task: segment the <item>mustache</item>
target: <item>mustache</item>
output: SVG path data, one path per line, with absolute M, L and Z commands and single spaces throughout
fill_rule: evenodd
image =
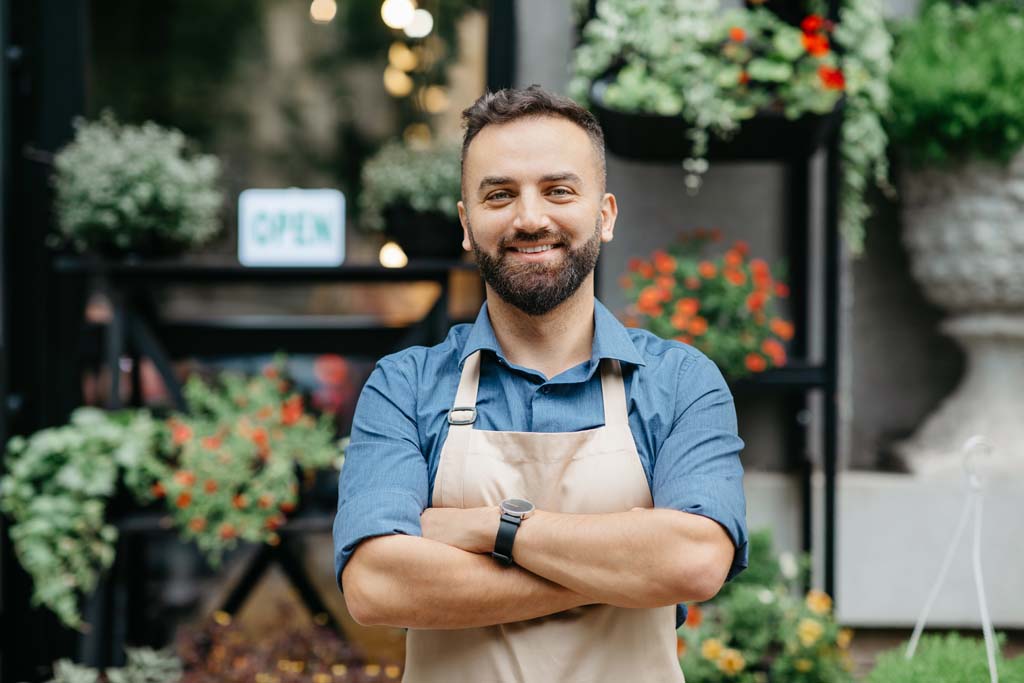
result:
M 537 232 L 532 232 L 518 231 L 512 235 L 504 238 L 499 242 L 499 248 L 503 250 L 508 249 L 510 244 L 517 243 L 534 243 L 544 241 L 556 241 L 560 244 L 565 244 L 570 241 L 565 234 L 560 231 L 556 231 L 547 229 Z

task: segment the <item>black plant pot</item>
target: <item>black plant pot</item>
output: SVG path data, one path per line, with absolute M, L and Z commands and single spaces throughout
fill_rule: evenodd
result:
M 714 160 L 772 160 L 807 157 L 824 144 L 839 118 L 836 112 L 826 115 L 806 115 L 796 119 L 789 119 L 781 112 L 767 111 L 741 123 L 735 134 L 726 141 L 712 135 L 709 141 L 708 158 Z M 624 158 L 647 161 L 678 161 L 691 156 L 691 144 L 687 135 L 690 125 L 679 116 L 665 116 L 647 113 L 624 112 L 608 108 L 596 97 L 592 97 L 592 109 L 602 126 L 608 151 Z
M 406 206 L 396 206 L 385 209 L 384 214 L 387 234 L 399 244 L 410 260 L 417 259 L 458 260 L 464 252 L 461 246 L 463 235 L 461 225 L 457 218 L 452 218 L 440 212 L 418 212 Z

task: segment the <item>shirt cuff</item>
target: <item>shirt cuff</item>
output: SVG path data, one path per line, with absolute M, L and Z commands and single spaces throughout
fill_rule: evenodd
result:
M 333 526 L 335 576 L 340 590 L 342 586 L 341 579 L 343 570 L 359 543 L 373 537 L 397 534 L 413 536 L 423 536 L 419 517 L 422 513 L 420 501 L 411 492 L 401 489 L 384 489 L 371 491 L 348 499 L 339 504 Z
M 686 477 L 665 488 L 675 489 L 666 494 L 655 496 L 655 507 L 674 509 L 707 517 L 720 524 L 726 531 L 735 546 L 735 554 L 725 581 L 731 580 L 748 566 L 748 540 L 745 499 L 743 495 L 742 477 L 698 476 Z

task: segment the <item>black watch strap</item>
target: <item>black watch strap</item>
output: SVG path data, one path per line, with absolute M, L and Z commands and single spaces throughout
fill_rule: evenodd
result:
M 498 562 L 506 566 L 513 564 L 512 553 L 513 543 L 521 522 L 521 518 L 506 513 L 502 513 L 492 555 Z

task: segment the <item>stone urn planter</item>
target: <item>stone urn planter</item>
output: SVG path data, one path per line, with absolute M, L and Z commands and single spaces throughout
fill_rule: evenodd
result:
M 949 313 L 941 328 L 967 351 L 967 369 L 959 386 L 897 451 L 913 472 L 922 474 L 957 472 L 961 461 L 959 454 L 965 440 L 976 433 L 985 436 L 993 447 L 996 466 L 1024 472 L 1024 151 L 1006 165 L 973 161 L 956 169 L 909 171 L 902 180 L 904 242 L 911 256 L 913 274 L 930 300 Z

